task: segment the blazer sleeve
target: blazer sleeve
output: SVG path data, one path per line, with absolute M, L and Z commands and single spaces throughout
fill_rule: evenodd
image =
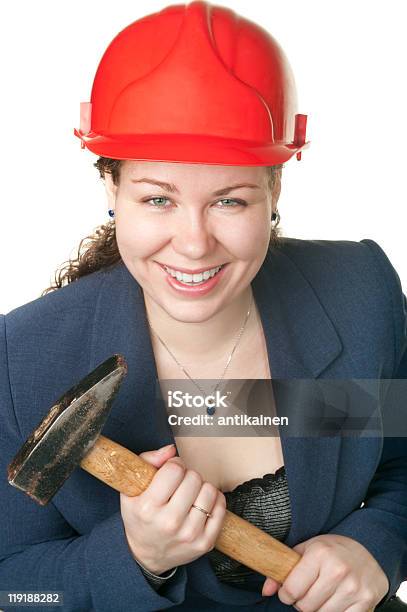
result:
M 134 561 L 127 543 L 120 511 L 99 523 L 87 534 L 79 535 L 67 522 L 51 502 L 44 506 L 40 506 L 21 491 L 10 485 L 7 480 L 7 466 L 25 441 L 21 437 L 13 405 L 7 361 L 6 318 L 0 314 L 0 508 L 1 526 L 0 549 L 0 588 L 4 591 L 59 591 L 63 592 L 64 612 L 77 612 L 94 610 L 104 612 L 132 610 L 142 612 L 167 609 L 184 602 L 187 576 L 185 566 L 180 566 L 174 576 L 156 592 L 144 576 L 139 565 Z
M 407 437 L 384 437 L 381 458 L 373 479 L 368 488 L 362 508 L 353 511 L 328 532 L 350 537 L 362 544 L 375 558 L 387 576 L 390 585 L 388 592 L 379 605 L 381 605 L 393 596 L 403 580 L 407 579 Z M 382 249 L 373 240 L 362 240 L 369 248 L 379 274 L 384 291 L 392 303 L 394 326 L 394 356 L 393 379 L 407 379 L 406 297 L 402 293 L 399 277 Z M 392 388 L 391 383 L 384 402 L 383 410 L 405 410 L 407 420 L 407 411 L 405 397 L 392 401 Z

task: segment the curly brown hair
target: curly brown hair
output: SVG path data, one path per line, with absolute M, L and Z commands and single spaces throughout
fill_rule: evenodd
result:
M 76 257 L 65 262 L 56 270 L 51 286 L 43 291 L 42 295 L 60 288 L 98 270 L 112 266 L 121 261 L 121 257 L 116 240 L 115 224 L 113 220 L 96 228 L 92 234 L 82 239 L 79 244 Z M 93 165 L 98 169 L 101 179 L 105 178 L 106 173 L 111 174 L 112 180 L 115 185 L 119 185 L 122 160 L 100 157 Z M 281 180 L 282 164 L 267 167 L 268 173 L 268 188 L 272 193 L 277 177 Z M 278 244 L 281 231 L 278 227 L 272 227 L 269 248 Z

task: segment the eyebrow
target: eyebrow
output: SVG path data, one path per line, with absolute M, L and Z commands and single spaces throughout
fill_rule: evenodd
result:
M 175 185 L 170 183 L 157 180 L 150 178 L 141 178 L 139 179 L 131 179 L 131 182 L 136 183 L 147 183 L 158 186 L 165 190 L 169 192 L 175 193 L 179 193 L 178 189 Z M 221 189 L 216 191 L 211 194 L 216 196 L 225 195 L 231 191 L 236 189 L 245 188 L 259 189 L 261 188 L 257 185 L 249 183 L 239 183 Z

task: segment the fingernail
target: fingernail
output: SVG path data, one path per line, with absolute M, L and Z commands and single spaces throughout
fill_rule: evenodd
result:
M 158 449 L 158 452 L 162 453 L 174 446 L 176 445 L 173 443 L 168 445 L 167 445 Z

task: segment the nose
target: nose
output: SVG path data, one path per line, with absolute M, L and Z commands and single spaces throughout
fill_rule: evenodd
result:
M 191 210 L 184 213 L 182 221 L 178 216 L 173 232 L 172 246 L 177 253 L 184 257 L 185 261 L 190 260 L 204 260 L 205 256 L 214 250 L 216 243 L 216 239 L 214 235 L 211 220 L 207 218 L 205 211 L 195 210 Z

